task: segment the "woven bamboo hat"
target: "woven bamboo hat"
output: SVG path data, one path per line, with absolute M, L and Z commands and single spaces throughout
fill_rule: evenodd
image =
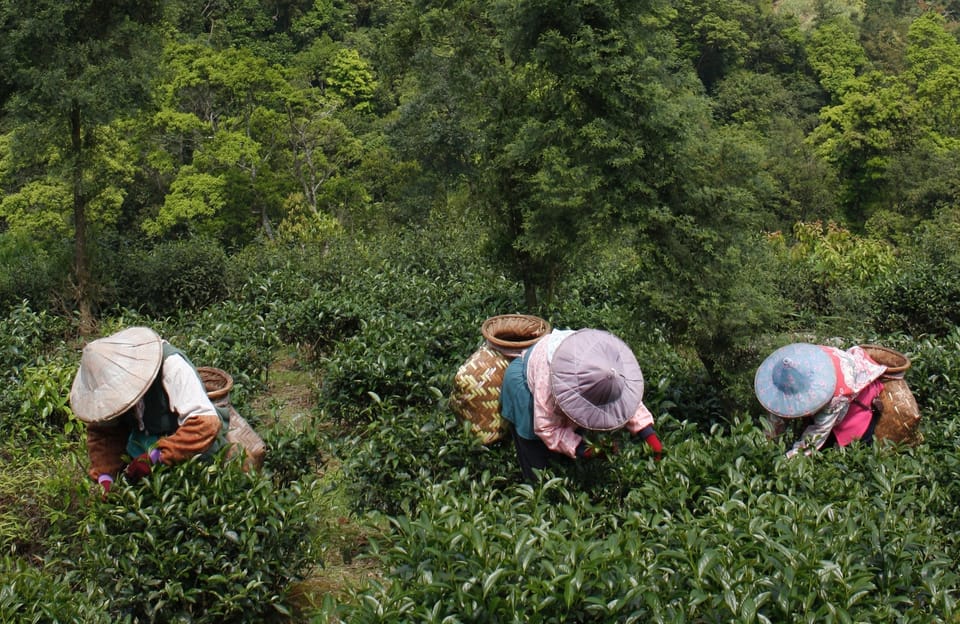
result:
M 621 339 L 606 331 L 593 329 L 580 329 L 564 339 L 556 349 L 551 362 L 551 388 L 560 408 L 576 424 L 589 430 L 608 431 L 621 428 L 636 411 L 642 401 L 644 382 L 640 367 L 633 352 Z
M 837 382 L 836 371 L 832 359 L 821 347 L 807 343 L 794 343 L 778 349 L 765 359 L 755 374 L 755 392 L 759 401 L 767 411 L 784 418 L 796 418 L 814 414 L 827 404 L 833 396 Z
M 151 329 L 144 327 L 132 327 L 89 343 L 84 347 L 79 368 L 72 385 L 70 396 L 70 406 L 80 420 L 89 423 L 108 421 L 124 413 L 144 395 L 157 375 L 162 361 L 162 339 Z

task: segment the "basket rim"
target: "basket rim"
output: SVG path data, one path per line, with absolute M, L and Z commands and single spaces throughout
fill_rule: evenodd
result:
M 228 395 L 234 384 L 232 376 L 225 371 L 219 368 L 207 366 L 199 366 L 196 370 L 204 385 L 208 397 L 212 400 L 220 399 Z M 209 388 L 207 384 L 208 380 L 217 383 L 215 387 Z
M 880 345 L 874 344 L 861 344 L 861 348 L 874 359 L 871 352 L 878 352 L 890 355 L 896 358 L 899 364 L 895 366 L 887 365 L 882 362 L 876 362 L 887 367 L 887 373 L 897 373 L 905 371 L 911 367 L 911 359 L 906 355 L 894 349 Z
M 549 322 L 542 318 L 535 315 L 525 314 L 502 314 L 489 317 L 485 320 L 481 326 L 481 332 L 484 338 L 493 345 L 512 348 L 527 347 L 533 345 L 545 335 L 550 332 L 552 328 Z M 521 320 L 535 323 L 540 325 L 542 333 L 527 340 L 517 341 L 505 340 L 496 336 L 493 332 L 494 326 L 512 320 Z

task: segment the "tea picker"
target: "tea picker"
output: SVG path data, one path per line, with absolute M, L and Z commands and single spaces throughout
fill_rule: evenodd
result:
M 789 457 L 833 446 L 847 446 L 855 440 L 871 445 L 875 438 L 885 438 L 895 442 L 912 442 L 919 414 L 910 391 L 901 392 L 902 376 L 885 363 L 878 362 L 884 354 L 897 352 L 870 345 L 856 346 L 845 351 L 834 347 L 804 343 L 794 343 L 779 348 L 764 360 L 755 373 L 755 393 L 760 403 L 769 414 L 767 436 L 772 439 L 783 434 L 789 422 L 801 418 L 806 425 L 800 437 L 785 454 Z M 890 423 L 907 422 L 895 439 Z
M 653 427 L 653 417 L 642 401 L 644 382 L 640 367 L 631 349 L 615 335 L 599 329 L 553 330 L 509 364 L 505 372 L 501 393 L 502 417 L 513 424 L 511 429 L 519 463 L 525 479 L 534 480 L 535 470 L 544 469 L 553 458 L 589 459 L 606 453 L 588 444 L 583 435 L 588 432 L 610 432 L 625 428 L 650 446 L 657 461 L 662 457 L 662 445 Z
M 123 472 L 129 481 L 134 482 L 150 474 L 155 466 L 175 464 L 201 454 L 213 454 L 226 442 L 226 414 L 221 415 L 209 398 L 195 367 L 183 353 L 147 327 L 132 327 L 88 343 L 83 350 L 79 367 L 70 391 L 70 405 L 76 415 L 87 426 L 87 446 L 90 463 L 88 474 L 108 492 L 114 480 Z

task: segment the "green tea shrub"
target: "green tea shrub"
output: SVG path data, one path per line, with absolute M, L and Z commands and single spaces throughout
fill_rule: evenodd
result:
M 19 399 L 19 407 L 4 426 L 9 429 L 14 438 L 23 440 L 35 436 L 42 438 L 48 437 L 52 433 L 64 432 L 68 434 L 77 433 L 82 429 L 82 423 L 74 416 L 69 404 L 69 393 L 76 371 L 76 363 L 72 358 L 56 357 L 48 361 L 43 358 L 38 359 L 34 365 L 24 366 L 20 373 L 18 381 L 8 390 Z
M 118 621 L 110 616 L 105 598 L 94 584 L 78 582 L 77 573 L 64 573 L 55 566 L 36 567 L 21 559 L 5 555 L 0 558 L 0 621 L 5 623 L 42 624 L 53 622 L 96 624 L 107 624 Z
M 113 303 L 120 306 L 134 308 L 156 317 L 173 315 L 186 310 L 199 310 L 223 300 L 227 293 L 227 255 L 217 242 L 206 238 L 199 237 L 175 241 L 162 242 L 149 249 L 132 249 L 120 255 L 117 260 Z
M 25 234 L 4 231 L 0 236 L 0 314 L 4 314 L 8 311 L 27 302 L 35 310 L 51 310 L 57 294 L 65 289 L 69 271 L 72 247 L 69 241 L 58 241 L 52 244 L 39 241 Z
M 230 397 L 234 404 L 243 405 L 248 395 L 264 387 L 274 353 L 280 342 L 275 329 L 256 310 L 253 305 L 241 302 L 225 301 L 194 314 L 183 314 L 169 324 L 168 334 L 162 336 L 185 352 L 196 366 L 210 366 L 223 369 L 233 377 L 235 385 Z
M 295 427 L 285 423 L 263 428 L 261 435 L 268 450 L 265 456 L 263 469 L 273 480 L 275 485 L 282 487 L 316 473 L 321 469 L 326 460 L 324 453 L 329 445 L 327 438 L 329 432 L 323 429 L 317 419 L 312 419 L 304 425 Z
M 954 328 L 945 336 L 937 337 L 914 338 L 910 336 L 892 336 L 879 343 L 898 350 L 911 358 L 911 366 L 906 372 L 904 378 L 916 398 L 921 411 L 921 425 L 925 430 L 943 426 L 944 420 L 951 419 L 960 412 L 960 329 Z
M 195 459 L 171 468 L 161 468 L 135 487 L 117 483 L 104 502 L 91 507 L 79 553 L 73 554 L 84 579 L 99 585 L 108 599 L 110 615 L 142 622 L 259 622 L 289 611 L 286 591 L 314 562 L 315 544 L 312 538 L 317 519 L 312 480 L 297 481 L 279 489 L 261 472 L 242 473 L 237 461 Z
M 356 429 L 338 444 L 343 473 L 357 507 L 361 511 L 376 510 L 390 515 L 414 510 L 426 487 L 435 482 L 444 480 L 462 470 L 477 478 L 484 470 L 496 475 L 519 475 L 512 443 L 509 439 L 484 447 L 449 410 L 442 407 L 432 410 L 399 409 L 382 403 L 370 409 L 369 423 Z
M 30 440 L 23 438 L 0 446 L 0 551 L 34 561 L 45 556 L 51 547 L 62 540 L 69 540 L 77 531 L 82 515 L 79 511 L 87 496 L 89 485 L 82 463 L 75 452 L 76 446 L 48 435 Z
M 18 306 L 10 309 L 6 317 L 0 318 L 0 380 L 6 388 L 0 395 L 0 431 L 13 432 L 24 426 L 32 428 L 47 423 L 52 424 L 65 422 L 67 418 L 65 389 L 60 384 L 69 372 L 69 366 L 64 360 L 55 358 L 48 363 L 43 362 L 44 354 L 60 344 L 67 329 L 66 320 L 43 311 L 37 312 L 25 301 Z
M 916 336 L 928 335 L 944 336 L 952 331 L 960 322 L 960 287 L 954 271 L 945 266 L 914 258 L 902 262 L 897 271 L 887 276 L 873 289 L 870 308 L 876 330 L 882 333 L 904 333 Z
M 635 582 L 630 556 L 642 554 L 617 533 L 615 519 L 604 514 L 562 479 L 549 479 L 543 486 L 513 485 L 489 474 L 473 475 L 465 469 L 431 485 L 417 513 L 392 519 L 394 531 L 381 542 L 372 544 L 392 570 L 389 583 L 376 583 L 355 602 L 337 614 L 345 621 L 382 622 L 414 621 L 521 622 L 603 622 L 609 613 L 607 604 L 614 596 L 628 591 Z
M 956 617 L 960 577 L 954 569 L 958 554 L 956 491 L 958 459 L 942 463 L 954 450 L 938 444 L 927 452 L 899 452 L 855 445 L 786 460 L 783 445 L 767 443 L 761 430 L 745 420 L 727 434 L 696 434 L 687 424 L 666 433 L 668 455 L 655 463 L 635 445 L 611 459 L 613 496 L 589 496 L 568 478 L 548 478 L 537 486 L 515 485 L 499 477 L 470 474 L 466 469 L 425 489 L 416 511 L 392 518 L 393 531 L 374 543 L 372 551 L 391 572 L 388 578 L 360 590 L 352 600 L 327 611 L 346 621 L 702 622 L 952 622 Z

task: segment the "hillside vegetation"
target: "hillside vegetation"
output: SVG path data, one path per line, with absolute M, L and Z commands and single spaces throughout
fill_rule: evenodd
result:
M 0 622 L 958 622 L 960 544 L 960 325 L 957 83 L 960 49 L 950 3 L 574 2 L 268 2 L 21 2 L 0 6 L 0 460 Z M 538 314 L 557 328 L 598 327 L 621 335 L 638 355 L 665 459 L 613 433 L 621 451 L 609 458 L 553 465 L 538 485 L 523 484 L 511 443 L 481 444 L 447 405 L 456 370 L 482 342 L 481 322 L 502 313 Z M 268 443 L 264 469 L 248 473 L 227 457 L 159 469 L 141 484 L 118 483 L 105 499 L 86 475 L 85 431 L 66 400 L 84 343 L 133 325 L 149 325 L 200 365 L 222 368 L 235 378 L 230 400 Z M 771 350 L 793 341 L 885 345 L 912 359 L 906 378 L 921 408 L 923 442 L 913 447 L 851 447 L 785 460 L 783 444 L 766 441 L 752 374 Z

